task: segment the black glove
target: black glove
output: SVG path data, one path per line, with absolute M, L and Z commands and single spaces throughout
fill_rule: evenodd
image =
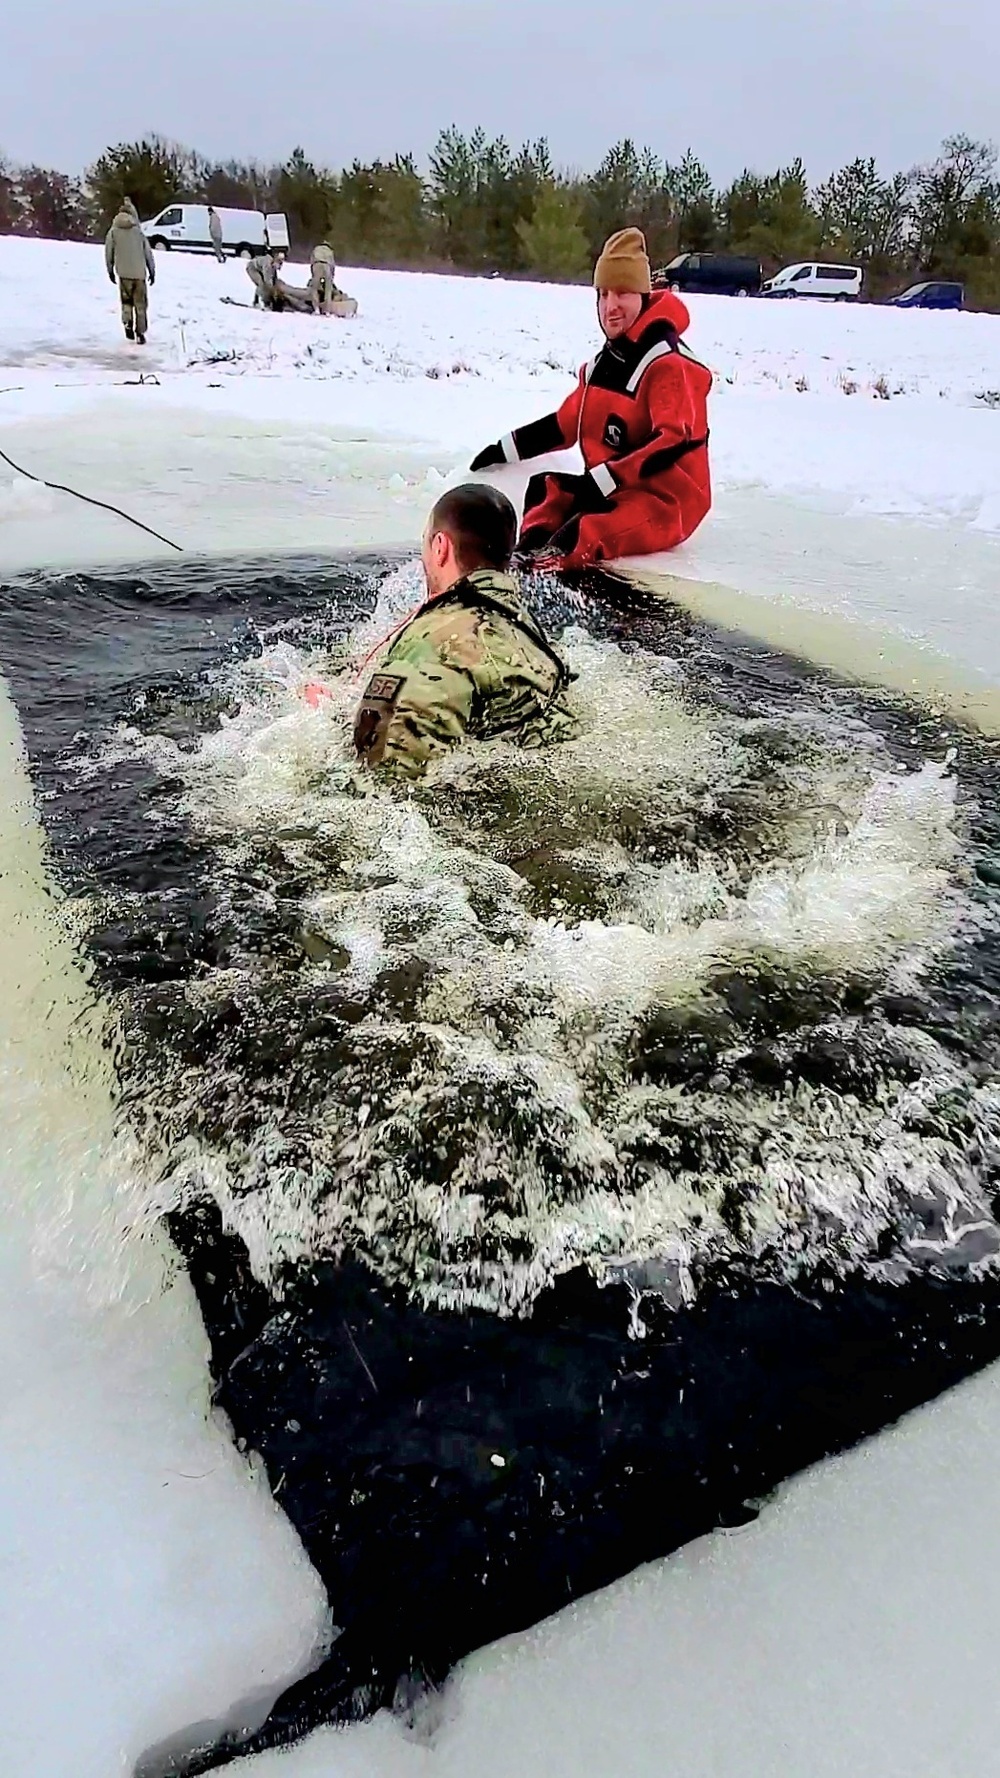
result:
M 470 464 L 470 471 L 476 472 L 502 465 L 507 461 L 501 444 L 497 442 L 486 447 L 477 454 Z
M 599 513 L 608 510 L 610 505 L 610 497 L 599 485 L 594 472 L 589 471 L 578 478 L 578 484 L 573 496 L 573 513 L 578 515 Z

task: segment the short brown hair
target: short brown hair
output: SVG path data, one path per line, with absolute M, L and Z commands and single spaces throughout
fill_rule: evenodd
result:
M 438 500 L 431 514 L 431 532 L 444 532 L 451 538 L 459 564 L 466 573 L 487 566 L 503 570 L 509 566 L 517 535 L 517 515 L 509 499 L 498 490 L 484 483 L 468 483 L 448 491 Z

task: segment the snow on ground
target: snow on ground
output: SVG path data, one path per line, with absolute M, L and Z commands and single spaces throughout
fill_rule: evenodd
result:
M 466 452 L 553 406 L 595 346 L 593 298 L 587 288 L 345 269 L 338 275 L 362 305 L 357 320 L 347 323 L 225 307 L 221 295 L 249 303 L 253 291 L 241 264 L 175 253 L 158 256 L 149 347 L 128 349 L 121 336 L 115 300 L 98 247 L 0 238 L 0 385 L 22 385 L 25 399 L 4 401 L 3 419 L 63 412 L 82 384 L 91 392 L 152 370 L 172 402 L 243 417 L 363 428 L 448 452 L 450 468 Z M 719 488 L 761 487 L 777 493 L 845 496 L 865 512 L 954 519 L 1000 533 L 1000 490 L 997 486 L 1000 414 L 982 398 L 1000 394 L 1000 318 L 988 315 L 909 312 L 873 306 L 694 298 L 690 345 L 716 372 L 712 455 Z M 292 266 L 288 276 L 305 281 L 305 268 Z
M 327 1623 L 325 1598 L 292 1529 L 210 1412 L 207 1342 L 192 1291 L 183 1275 L 172 1277 L 164 1242 L 125 1243 L 131 1168 L 116 1131 L 110 1063 L 82 973 L 47 888 L 46 865 L 12 707 L 0 683 L 0 1095 L 4 1131 L 0 1169 L 0 1523 L 0 1734 L 5 1778 L 124 1778 L 143 1749 L 188 1721 L 224 1715 L 240 1697 L 271 1696 L 307 1663 Z
M 994 1672 L 1000 1608 L 989 1552 L 996 1548 L 996 1468 L 1000 1452 L 1000 1373 L 994 1371 L 913 1417 L 881 1439 L 798 1479 L 748 1528 L 707 1538 L 465 1662 L 427 1722 L 408 1728 L 384 1714 L 364 1728 L 320 1732 L 294 1754 L 263 1756 L 235 1767 L 235 1778 L 587 1778 L 964 1778 L 993 1771 L 1000 1718 Z
M 556 405 L 597 340 L 592 294 L 586 288 L 346 269 L 339 275 L 362 305 L 353 323 L 223 306 L 221 295 L 248 302 L 253 291 L 241 264 L 175 253 L 158 256 L 148 348 L 126 345 L 99 247 L 0 238 L 0 445 L 21 467 L 121 505 L 187 549 L 209 552 L 416 543 L 427 509 L 444 482 L 462 475 L 477 446 Z M 771 605 L 827 614 L 851 626 L 832 653 L 835 664 L 884 652 L 887 633 L 953 658 L 967 678 L 1000 684 L 1000 641 L 993 610 L 1000 569 L 1000 405 L 1000 317 L 909 312 L 873 306 L 693 298 L 689 343 L 717 373 L 711 416 L 716 508 L 694 540 L 658 565 L 691 582 L 717 582 Z M 0 463 L 0 569 L 138 559 L 163 550 L 120 520 L 37 486 Z M 524 481 L 512 470 L 503 482 L 516 498 Z
M 190 1293 L 152 1246 L 118 1279 L 113 1221 L 129 1172 L 115 1141 L 111 1082 L 80 978 L 53 925 L 40 843 L 6 704 L 0 706 L 0 1071 L 4 1093 L 0 1547 L 6 1618 L 0 1634 L 0 1712 L 8 1778 L 124 1778 L 142 1746 L 253 1693 L 268 1694 L 307 1659 L 323 1630 L 322 1600 L 288 1526 L 208 1414 L 203 1337 Z M 531 1633 L 469 1661 L 433 1719 L 408 1734 L 387 1718 L 257 1763 L 261 1778 L 453 1778 L 474 1770 L 486 1778 L 804 1778 L 948 1778 L 991 1769 L 998 1717 L 991 1662 L 999 1626 L 992 1570 L 1000 1409 L 991 1375 L 872 1445 L 793 1483 L 754 1529 L 707 1540 Z M 159 261 L 149 348 L 125 346 L 99 248 L 0 239 L 0 447 L 32 470 L 125 505 L 191 549 L 312 548 L 415 539 L 433 494 L 479 444 L 553 406 L 595 343 L 593 303 L 587 290 L 349 270 L 341 278 L 363 307 L 355 323 L 257 315 L 216 300 L 251 292 L 241 266 L 173 255 Z M 1000 319 L 694 298 L 690 344 L 718 373 L 712 420 L 718 507 L 698 538 L 672 561 L 676 572 L 926 641 L 1000 682 L 995 600 L 1000 560 L 1000 412 L 983 399 L 1000 386 Z M 0 468 L 0 569 L 57 561 L 137 560 L 155 548 L 120 522 Z

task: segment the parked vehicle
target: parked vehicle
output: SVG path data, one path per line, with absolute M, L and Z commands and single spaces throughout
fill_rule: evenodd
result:
M 693 293 L 745 296 L 756 294 L 760 291 L 762 280 L 761 262 L 751 259 L 719 254 L 690 252 L 681 254 L 653 274 L 654 287 Z
M 916 283 L 889 300 L 892 306 L 900 306 L 910 308 L 960 310 L 964 307 L 964 285 L 959 282 L 935 280 Z
M 770 297 L 783 297 L 810 296 L 842 300 L 858 299 L 862 291 L 863 268 L 817 262 L 795 263 L 786 267 L 763 285 L 761 294 Z
M 141 226 L 153 249 L 212 253 L 213 247 L 209 227 L 208 205 L 202 204 L 173 203 L 154 218 Z M 222 248 L 235 256 L 252 257 L 267 247 L 289 249 L 288 219 L 281 213 L 267 215 L 254 211 L 216 207 L 223 229 Z

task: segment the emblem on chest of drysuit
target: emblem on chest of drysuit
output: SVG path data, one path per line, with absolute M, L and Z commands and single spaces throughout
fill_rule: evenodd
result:
M 610 415 L 606 423 L 603 436 L 603 445 L 616 453 L 624 452 L 627 444 L 627 426 L 625 421 L 616 415 Z

